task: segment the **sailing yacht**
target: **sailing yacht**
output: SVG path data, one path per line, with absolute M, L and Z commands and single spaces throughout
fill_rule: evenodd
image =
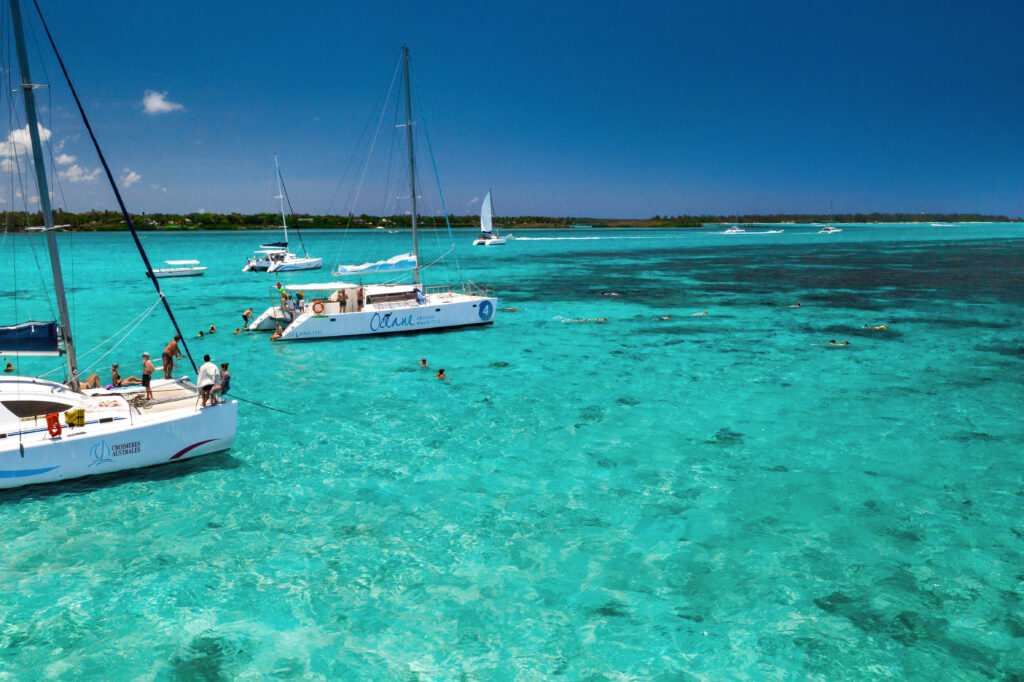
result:
M 495 232 L 493 228 L 493 221 L 491 191 L 489 190 L 482 205 L 480 217 L 481 231 L 480 236 L 472 242 L 474 246 L 485 245 L 483 246 L 503 245 L 506 243 L 506 238 L 499 237 Z M 507 239 L 511 239 L 512 235 L 508 235 Z
M 843 231 L 835 227 L 833 223 L 834 209 L 832 201 L 830 201 L 830 222 L 819 230 L 817 234 L 830 234 L 839 233 Z
M 275 198 L 280 199 L 280 207 L 284 237 L 284 241 L 260 245 L 260 249 L 256 251 L 243 268 L 243 272 L 254 271 L 252 272 L 264 271 L 270 273 L 321 269 L 322 265 L 322 258 L 311 258 L 304 248 L 305 257 L 301 257 L 289 251 L 288 234 L 288 229 L 284 203 L 285 197 L 282 178 L 276 153 L 274 154 L 275 171 L 278 187 L 278 194 Z
M 744 234 L 745 230 L 741 228 L 737 225 L 733 225 L 721 234 Z
M 343 280 L 312 284 L 294 284 L 274 289 L 283 302 L 268 309 L 249 326 L 249 330 L 256 331 L 282 328 L 272 338 L 283 341 L 415 332 L 476 325 L 488 325 L 494 322 L 497 298 L 468 281 L 459 286 L 424 286 L 420 279 L 418 239 L 417 195 L 408 48 L 403 46 L 402 57 L 405 91 L 406 137 L 411 206 L 412 251 L 384 260 L 356 265 L 340 265 L 333 274 L 338 277 L 357 278 L 370 275 L 413 272 L 413 283 L 366 284 Z M 310 295 L 297 302 L 299 290 Z
M 153 400 L 147 400 L 144 388 L 82 390 L 56 237 L 34 93 L 19 2 L 9 0 L 20 78 L 17 85 L 22 94 L 46 242 L 54 285 L 59 321 L 29 321 L 0 328 L 0 352 L 6 355 L 64 356 L 69 379 L 63 384 L 34 377 L 9 375 L 0 378 L 0 488 L 11 488 L 185 460 L 230 448 L 236 433 L 237 401 L 221 402 L 200 409 L 197 388 L 185 377 L 152 381 Z M 104 157 L 94 137 L 93 142 L 149 276 L 177 331 L 177 326 Z M 81 104 L 78 110 L 89 127 Z M 73 95 L 75 87 L 67 80 Z

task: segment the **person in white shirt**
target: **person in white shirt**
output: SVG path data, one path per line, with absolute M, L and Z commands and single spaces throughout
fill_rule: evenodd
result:
M 215 399 L 211 395 L 211 389 L 217 382 L 219 374 L 217 366 L 210 361 L 210 357 L 208 354 L 204 356 L 204 363 L 199 368 L 197 379 L 197 384 L 200 390 L 202 408 L 206 406 L 208 400 L 213 404 Z

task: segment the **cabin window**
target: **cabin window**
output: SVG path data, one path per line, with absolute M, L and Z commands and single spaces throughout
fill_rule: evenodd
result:
M 2 401 L 3 406 L 18 418 L 26 418 L 42 416 L 48 414 L 62 412 L 71 409 L 72 405 L 62 403 L 47 401 L 19 400 L 21 401 Z
M 408 292 L 397 292 L 368 296 L 366 302 L 368 304 L 375 303 L 413 301 L 417 300 L 417 291 L 410 291 Z

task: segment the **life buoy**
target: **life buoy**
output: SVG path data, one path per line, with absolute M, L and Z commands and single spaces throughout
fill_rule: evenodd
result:
M 62 431 L 62 427 L 59 421 L 59 417 L 57 413 L 46 414 L 47 430 L 51 437 L 57 437 L 61 435 Z
M 313 313 L 319 314 L 323 313 L 325 307 L 323 301 L 319 300 L 315 300 L 312 306 Z

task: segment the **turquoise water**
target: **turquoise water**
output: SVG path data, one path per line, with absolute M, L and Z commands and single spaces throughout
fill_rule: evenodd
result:
M 186 679 L 1017 679 L 1024 674 L 1024 496 L 1021 404 L 1024 397 L 1024 225 L 846 227 L 835 236 L 789 225 L 783 235 L 721 235 L 712 230 L 530 232 L 506 247 L 464 248 L 472 234 L 458 233 L 464 276 L 496 289 L 505 312 L 492 327 L 436 334 L 280 345 L 261 335 L 231 335 L 244 308 L 268 305 L 270 276 L 239 273 L 245 257 L 265 234 L 143 235 L 154 260 L 198 257 L 212 267 L 204 278 L 163 281 L 189 334 L 214 323 L 219 334 L 190 342 L 192 353 L 231 363 L 237 395 L 293 412 L 293 416 L 242 404 L 232 451 L 159 469 L 0 493 L 0 678 Z M 79 347 L 88 351 L 156 301 L 125 234 L 63 235 Z M 387 257 L 407 248 L 406 234 L 305 234 L 310 251 L 332 264 Z M 159 353 L 172 332 L 157 310 L 99 365 L 105 379 L 112 358 L 136 373 L 141 350 Z M 8 237 L 2 253 L 19 289 L 40 287 L 27 236 Z M 47 317 L 42 297 L 2 293 L 0 320 Z M 22 359 L 20 369 L 38 373 L 55 366 L 49 359 Z M 288 276 L 290 282 L 328 280 L 322 271 Z M 452 381 L 431 377 L 442 366 Z

